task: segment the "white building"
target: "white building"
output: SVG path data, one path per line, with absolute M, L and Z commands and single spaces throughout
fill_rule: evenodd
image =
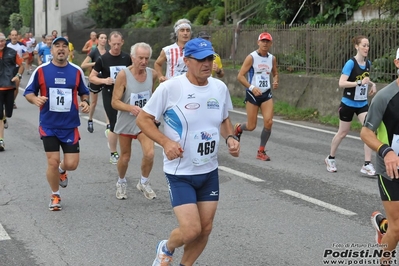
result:
M 35 36 L 40 36 L 45 33 L 50 34 L 53 30 L 57 30 L 59 35 L 66 31 L 67 27 L 66 19 L 68 15 L 81 10 L 87 9 L 89 0 L 34 0 L 34 32 Z

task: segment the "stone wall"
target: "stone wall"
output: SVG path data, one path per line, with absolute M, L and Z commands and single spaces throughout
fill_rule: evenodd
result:
M 316 76 L 315 75 L 309 76 L 290 74 L 279 74 L 279 88 L 273 91 L 273 97 L 275 101 L 281 101 L 286 102 L 293 106 L 300 108 L 316 108 L 322 116 L 331 115 L 337 116 L 337 110 L 339 106 L 343 91 L 338 86 L 339 77 L 335 78 L 331 78 Z M 222 80 L 226 83 L 232 96 L 243 97 L 245 96 L 245 88 L 238 82 L 236 78 L 238 70 L 233 70 L 225 69 L 225 75 Z M 388 84 L 377 84 L 377 91 Z

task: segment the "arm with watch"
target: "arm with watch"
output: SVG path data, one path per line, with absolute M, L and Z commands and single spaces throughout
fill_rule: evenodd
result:
M 240 146 L 239 139 L 234 135 L 233 131 L 233 127 L 229 117 L 225 118 L 227 119 L 224 119 L 220 127 L 220 133 L 223 138 L 225 138 L 226 145 L 228 146 L 229 153 L 234 157 L 238 157 L 239 155 Z
M 88 95 L 82 95 L 81 97 L 81 101 L 79 105 L 82 109 L 81 111 L 84 113 L 88 113 L 90 110 L 90 103 Z

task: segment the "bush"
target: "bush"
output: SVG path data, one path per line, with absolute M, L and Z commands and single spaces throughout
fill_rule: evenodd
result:
M 198 15 L 194 22 L 195 25 L 206 25 L 208 24 L 210 15 L 214 9 L 213 7 L 209 7 L 209 8 L 202 9 Z
M 186 17 L 186 18 L 192 22 L 193 22 L 198 15 L 201 11 L 204 8 L 201 6 L 197 6 L 193 8 L 187 12 Z

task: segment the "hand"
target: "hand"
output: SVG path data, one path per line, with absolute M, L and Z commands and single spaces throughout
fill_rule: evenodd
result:
M 81 101 L 79 105 L 82 109 L 81 111 L 84 113 L 88 113 L 90 110 L 90 105 L 85 101 Z
M 258 87 L 254 87 L 252 91 L 252 92 L 254 95 L 255 96 L 261 96 L 262 94 L 262 93 Z
M 164 76 L 160 76 L 162 77 L 159 77 L 159 82 L 163 82 L 167 80 L 168 79 Z
M 113 85 L 114 83 L 114 79 L 110 77 L 109 77 L 105 79 L 105 84 L 108 85 Z
M 398 179 L 399 177 L 398 169 L 399 165 L 399 158 L 395 153 L 394 151 L 389 151 L 384 158 L 384 162 L 386 167 L 386 172 L 389 177 L 393 179 Z
M 169 160 L 173 160 L 179 158 L 183 158 L 183 154 L 184 150 L 181 148 L 180 144 L 171 140 L 170 140 L 162 147 L 164 148 L 164 152 L 168 159 Z
M 239 156 L 240 146 L 240 142 L 236 140 L 235 139 L 230 137 L 229 139 L 228 137 L 227 144 L 229 152 L 233 157 L 237 157 Z
M 370 83 L 370 78 L 368 77 L 364 77 L 366 78 L 362 79 L 362 84 L 366 84 Z
M 130 108 L 130 112 L 132 115 L 137 117 L 140 112 L 142 109 L 139 107 L 135 105 L 131 105 Z
M 273 89 L 277 89 L 278 87 L 278 82 L 276 81 L 274 81 L 272 85 L 273 85 Z
M 48 98 L 48 97 L 43 96 L 39 96 L 35 98 L 33 103 L 37 106 L 40 107 L 42 106 L 47 102 Z
M 377 92 L 376 85 L 373 83 L 369 91 L 369 96 L 371 96 L 375 94 Z

